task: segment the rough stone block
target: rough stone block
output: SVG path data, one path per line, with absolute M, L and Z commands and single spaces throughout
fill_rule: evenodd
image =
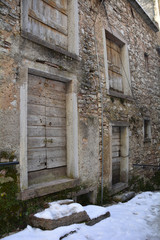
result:
M 106 212 L 105 214 L 99 216 L 99 217 L 91 219 L 91 220 L 86 223 L 86 225 L 91 226 L 92 226 L 101 221 L 109 217 L 110 217 L 110 212 Z
M 71 215 L 67 216 L 54 220 L 48 219 L 38 218 L 35 216 L 30 214 L 29 223 L 31 226 L 45 230 L 52 230 L 58 227 L 62 226 L 66 226 L 77 223 L 86 222 L 90 221 L 90 219 L 86 211 L 82 211 L 84 212 L 74 213 Z
M 135 196 L 135 192 L 128 192 L 126 193 L 122 193 L 124 194 L 117 195 L 113 197 L 113 200 L 117 202 L 125 202 L 131 199 Z

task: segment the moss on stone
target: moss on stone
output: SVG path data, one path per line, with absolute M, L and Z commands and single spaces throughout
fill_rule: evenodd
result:
M 134 191 L 136 192 L 145 191 L 152 191 L 160 189 L 160 171 L 157 171 L 150 179 L 146 177 L 142 177 L 133 175 L 131 179 L 129 181 L 129 188 Z
M 48 207 L 48 202 L 56 201 L 57 200 L 61 199 L 65 199 L 69 197 L 72 198 L 75 194 L 76 193 L 81 190 L 84 186 L 78 186 L 71 189 L 67 189 L 63 191 L 45 196 L 28 200 L 26 201 L 22 201 L 17 199 L 17 195 L 19 192 L 18 177 L 19 179 L 16 168 L 13 164 L 12 166 L 2 167 L 0 167 L 0 178 L 5 179 L 7 179 L 7 181 L 1 181 L 0 184 L 0 205 L 1 209 L 0 213 L 0 237 L 1 237 L 5 234 L 22 229 L 26 227 L 28 223 L 28 218 L 30 214 L 33 214 L 44 209 L 44 208 Z M 12 181 L 8 181 L 9 179 L 11 180 L 12 178 Z
M 109 195 L 109 191 L 106 186 L 105 188 L 104 186 L 103 191 L 103 204 L 108 204 L 112 202 L 112 197 Z M 97 205 L 101 205 L 101 187 L 98 188 L 97 201 Z

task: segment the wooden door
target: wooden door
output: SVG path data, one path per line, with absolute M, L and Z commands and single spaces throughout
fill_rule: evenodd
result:
M 121 157 L 120 146 L 121 148 L 120 141 L 121 136 L 120 131 L 120 127 L 112 127 L 112 184 L 116 184 L 116 183 L 120 182 L 120 165 Z
M 28 172 L 32 172 L 49 169 L 53 169 L 58 167 L 62 167 L 66 166 L 66 87 L 65 83 L 55 81 L 41 77 L 29 75 L 28 90 L 28 122 L 27 120 L 28 128 L 28 136 L 27 140 L 28 150 L 27 157 L 28 155 Z

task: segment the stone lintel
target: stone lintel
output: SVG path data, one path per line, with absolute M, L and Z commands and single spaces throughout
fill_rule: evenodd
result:
M 124 121 L 115 121 L 111 122 L 112 127 L 113 126 L 124 127 L 128 127 L 129 125 L 129 123 Z
M 32 34 L 24 30 L 21 31 L 21 36 L 33 42 L 48 48 L 54 50 L 54 51 L 64 55 L 71 58 L 79 61 L 80 60 L 79 56 L 73 53 L 69 52 L 66 50 L 47 42 L 36 36 L 35 36 Z
M 69 78 L 71 79 L 67 78 L 53 74 L 42 71 L 35 69 L 29 68 L 28 71 L 28 73 L 34 75 L 39 76 L 50 79 L 66 83 L 72 80 L 73 79 Z

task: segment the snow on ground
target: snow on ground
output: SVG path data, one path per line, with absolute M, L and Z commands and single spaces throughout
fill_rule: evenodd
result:
M 49 203 L 50 207 L 39 213 L 35 214 L 35 216 L 39 218 L 50 219 L 55 219 L 62 218 L 62 217 L 71 215 L 71 214 L 80 212 L 84 211 L 84 209 L 81 205 L 77 203 L 66 204 L 62 205 L 58 203 L 60 202 L 51 202 L 53 203 Z
M 61 236 L 63 236 L 68 233 L 72 231 L 76 231 L 76 232 L 67 236 L 62 239 L 67 240 L 160 240 L 160 192 L 145 192 L 138 195 L 127 203 L 121 203 L 108 207 L 103 207 L 91 205 L 84 207 L 90 217 L 93 218 L 105 213 L 106 211 L 110 211 L 111 215 L 112 216 L 98 223 L 93 226 L 86 226 L 84 223 L 80 224 L 75 224 L 68 226 L 64 227 L 60 227 L 54 230 L 48 231 L 43 231 L 39 229 L 35 229 L 29 226 L 24 230 L 8 237 L 3 238 L 3 240 L 17 240 L 21 239 L 26 240 L 59 240 Z

